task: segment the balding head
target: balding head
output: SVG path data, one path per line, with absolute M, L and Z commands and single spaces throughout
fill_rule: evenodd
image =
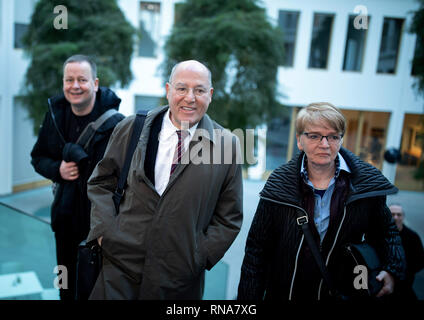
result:
M 170 119 L 175 126 L 180 129 L 184 126 L 183 123 L 187 123 L 191 127 L 200 121 L 206 112 L 212 99 L 213 89 L 211 85 L 211 74 L 208 68 L 200 62 L 193 60 L 189 60 L 178 63 L 173 69 L 168 83 L 166 83 L 166 89 L 170 112 Z
M 203 64 L 195 60 L 187 60 L 176 64 L 172 69 L 169 79 L 169 83 L 173 83 L 174 76 L 177 71 L 184 70 L 189 70 L 199 72 L 205 72 L 209 81 L 209 84 L 211 88 L 212 86 L 212 76 L 210 70 Z

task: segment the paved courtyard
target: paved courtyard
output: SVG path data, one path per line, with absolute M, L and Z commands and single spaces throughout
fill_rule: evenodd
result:
M 0 198 L 0 279 L 11 282 L 10 290 L 23 291 L 13 299 L 58 299 L 57 290 L 52 286 L 56 275 L 53 271 L 55 264 L 54 236 L 50 228 L 50 205 L 53 199 L 50 186 L 1 197 Z M 237 294 L 237 288 L 247 235 L 259 200 L 259 192 L 263 188 L 265 181 L 259 180 L 244 180 L 244 218 L 242 228 L 238 236 L 223 258 L 211 271 L 206 273 L 206 282 L 204 299 L 234 299 Z M 406 213 L 406 224 L 419 233 L 424 243 L 424 193 L 408 191 L 401 191 L 397 194 L 388 198 L 388 203 L 396 202 L 404 206 Z M 417 276 L 414 285 L 415 290 L 420 299 L 424 299 L 424 269 Z M 9 279 L 1 276 L 15 274 L 14 278 Z M 3 293 L 0 289 L 0 300 Z M 2 298 L 7 297 L 7 291 Z

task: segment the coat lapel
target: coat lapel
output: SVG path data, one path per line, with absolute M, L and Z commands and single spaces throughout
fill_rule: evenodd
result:
M 195 131 L 195 133 L 189 145 L 188 151 L 187 149 L 182 156 L 181 162 L 182 163 L 178 165 L 170 179 L 164 193 L 172 186 L 174 182 L 185 169 L 189 165 L 195 165 L 201 163 L 202 157 L 202 151 L 209 149 L 211 155 L 213 151 L 211 143 L 215 145 L 215 140 L 213 127 L 213 123 L 209 116 L 205 114 L 199 123 Z
M 135 169 L 137 173 L 145 182 L 149 186 L 155 191 L 154 182 L 154 178 L 152 182 L 150 177 L 154 176 L 154 169 L 156 157 L 158 140 L 157 139 L 160 130 L 163 117 L 169 106 L 163 106 L 154 109 L 149 112 L 146 118 L 133 159 L 137 160 L 132 165 L 136 165 Z M 154 137 L 156 134 L 156 141 L 154 141 Z M 156 127 L 159 122 L 159 128 Z M 148 152 L 149 156 L 145 157 Z

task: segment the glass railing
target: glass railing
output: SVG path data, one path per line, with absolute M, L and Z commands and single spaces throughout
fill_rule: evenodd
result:
M 59 298 L 58 290 L 54 288 L 54 281 L 57 275 L 53 272 L 56 265 L 55 246 L 54 234 L 50 228 L 50 224 L 41 218 L 29 214 L 5 204 L 0 203 L 0 299 L 11 300 L 55 300 Z

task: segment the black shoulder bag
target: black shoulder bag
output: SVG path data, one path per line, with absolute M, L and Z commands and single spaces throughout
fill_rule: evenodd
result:
M 88 243 L 85 240 L 81 242 L 78 248 L 78 250 L 76 284 L 76 300 L 87 300 L 89 297 L 102 267 L 102 256 L 101 249 L 96 239 Z M 126 186 L 127 177 L 133 154 L 137 145 L 147 115 L 147 111 L 143 110 L 138 112 L 137 112 L 133 127 L 132 133 L 127 150 L 124 164 L 114 194 L 112 195 L 117 216 L 119 213 L 119 208 Z
M 342 261 L 343 265 L 340 266 L 343 270 L 342 276 L 338 278 L 343 284 L 343 293 L 341 293 L 335 285 L 310 230 L 309 225 L 308 217 L 297 210 L 298 215 L 297 219 L 297 223 L 301 228 L 304 234 L 307 243 L 324 280 L 330 291 L 331 296 L 338 300 L 351 300 L 367 298 L 373 298 L 381 289 L 383 284 L 375 279 L 378 273 L 381 269 L 381 265 L 377 254 L 373 247 L 366 243 L 354 244 L 348 244 L 344 246 L 342 254 Z M 360 275 L 353 273 L 356 266 L 365 267 L 367 274 L 367 283 L 355 288 L 355 276 Z

